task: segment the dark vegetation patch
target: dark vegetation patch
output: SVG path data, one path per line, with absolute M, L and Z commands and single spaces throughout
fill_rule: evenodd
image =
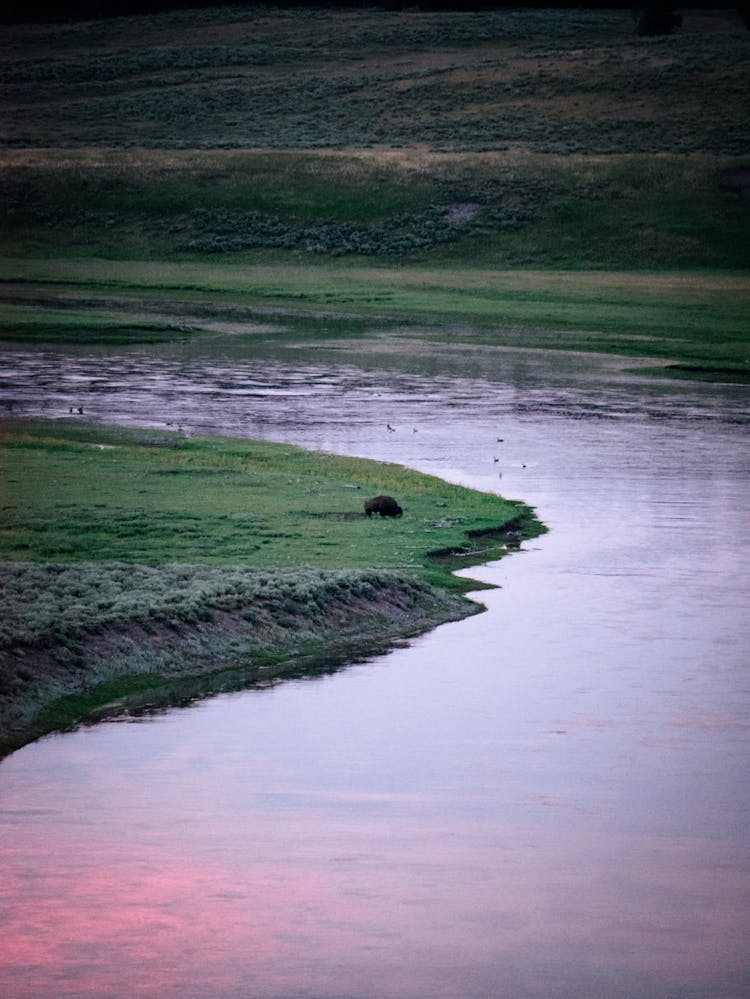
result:
M 387 260 L 500 265 L 650 268 L 667 266 L 745 268 L 750 209 L 727 178 L 741 177 L 741 161 L 702 156 L 549 157 L 529 155 L 397 158 L 384 163 L 357 156 L 250 153 L 204 153 L 194 157 L 120 152 L 93 166 L 87 155 L 73 153 L 54 165 L 39 158 L 11 157 L 0 172 L 0 230 L 7 255 L 91 257 L 213 262 L 218 258 L 252 262 L 351 257 Z M 81 337 L 157 340 L 168 331 L 142 326 L 117 328 L 113 322 L 108 328 L 81 330 Z M 219 187 L 203 184 L 222 163 L 227 169 L 225 182 Z
M 750 199 L 750 166 L 746 163 L 743 163 L 727 168 L 723 173 L 722 179 L 728 188 L 733 191 L 741 198 L 745 200 Z
M 521 516 L 507 523 L 501 528 L 467 532 L 466 540 L 460 546 L 454 546 L 432 552 L 431 556 L 436 562 L 451 566 L 454 571 L 458 568 L 466 568 L 477 564 L 477 560 L 491 561 L 519 548 L 522 541 L 535 531 L 528 517 Z
M 659 374 L 674 375 L 682 379 L 711 382 L 722 382 L 736 384 L 745 384 L 750 385 L 750 359 L 746 359 L 744 369 L 737 366 L 728 366 L 724 367 L 718 366 L 692 364 L 669 364 L 658 370 L 645 372 L 652 374 Z
M 466 616 L 479 608 L 408 575 L 373 571 L 300 569 L 268 572 L 245 567 L 217 568 L 189 565 L 147 566 L 103 563 L 65 564 L 0 563 L 0 589 L 5 615 L 0 627 L 0 755 L 49 728 L 70 726 L 95 711 L 100 717 L 140 702 L 137 696 L 146 692 L 150 701 L 156 689 L 167 700 L 184 691 L 185 676 L 193 683 L 201 673 L 203 691 L 227 688 L 227 671 L 240 671 L 247 683 L 299 668 L 304 657 L 323 658 L 324 651 L 369 652 L 448 620 Z
M 62 328 L 60 322 L 46 322 L 31 318 L 25 322 L 4 321 L 0 316 L 0 341 L 13 342 L 22 342 L 27 344 L 42 343 L 49 343 L 62 338 L 80 345 L 90 344 L 101 345 L 153 344 L 174 342 L 176 332 L 175 328 L 167 325 L 156 325 L 129 323 L 100 323 L 88 324 L 84 322 Z M 179 329 L 179 339 L 187 338 L 188 331 Z

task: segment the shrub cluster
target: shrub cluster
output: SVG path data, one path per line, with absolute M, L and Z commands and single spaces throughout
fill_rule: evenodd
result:
M 348 605 L 358 600 L 378 600 L 387 590 L 389 599 L 397 598 L 411 603 L 432 593 L 427 584 L 411 577 L 380 571 L 299 569 L 268 572 L 251 568 L 184 565 L 149 566 L 112 563 L 89 563 L 67 564 L 9 562 L 0 564 L 0 601 L 5 609 L 0 625 L 0 649 L 47 639 L 65 642 L 110 625 L 159 622 L 196 624 L 210 619 L 215 611 L 241 611 L 247 620 L 253 620 L 260 611 L 267 617 L 290 625 L 290 616 L 315 620 L 336 606 Z
M 17 227 L 40 227 L 53 231 L 72 229 L 87 232 L 102 230 L 115 223 L 147 238 L 167 245 L 170 251 L 221 254 L 254 249 L 286 249 L 316 255 L 339 256 L 354 254 L 377 256 L 406 256 L 482 232 L 518 229 L 535 216 L 535 210 L 551 192 L 526 177 L 522 184 L 495 182 L 443 184 L 434 203 L 422 210 L 395 212 L 373 220 L 335 220 L 322 216 L 312 222 L 261 211 L 205 206 L 169 212 L 156 208 L 147 214 L 137 208 L 137 193 L 131 204 L 125 195 L 116 214 L 106 203 L 106 192 L 101 192 L 105 203 L 97 207 L 98 192 L 86 192 L 79 178 L 70 178 L 67 197 L 55 197 L 48 181 L 27 178 L 9 171 L 0 177 L 0 219 L 9 231 Z M 468 214 L 456 210 L 456 200 L 472 203 Z M 81 207 L 88 196 L 88 208 Z
M 198 13 L 121 23 L 119 32 L 103 33 L 95 27 L 11 29 L 0 77 L 5 86 L 4 143 L 13 146 L 112 146 L 170 148 L 321 148 L 425 143 L 446 150 L 482 150 L 522 144 L 535 151 L 560 153 L 691 152 L 743 155 L 747 149 L 746 108 L 747 43 L 744 31 L 689 32 L 673 38 L 645 40 L 636 36 L 625 11 L 489 10 L 479 14 L 384 14 L 376 9 L 337 21 L 323 10 L 265 11 L 261 8 L 213 11 L 213 23 L 237 23 L 228 44 L 201 44 Z
M 355 254 L 379 256 L 404 256 L 455 240 L 478 229 L 479 225 L 512 228 L 521 226 L 528 219 L 528 213 L 515 209 L 506 209 L 496 206 L 472 219 L 458 222 L 451 219 L 450 206 L 438 205 L 420 213 L 401 213 L 388 219 L 367 223 L 321 221 L 312 225 L 305 225 L 279 217 L 255 212 L 198 210 L 173 222 L 169 230 L 176 239 L 176 248 L 204 253 L 223 253 L 258 248 L 281 248 L 302 250 L 310 254 L 336 256 Z M 183 236 L 186 231 L 200 235 Z

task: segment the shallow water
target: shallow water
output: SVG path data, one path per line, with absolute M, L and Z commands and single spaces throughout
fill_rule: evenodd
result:
M 194 345 L 121 354 L 7 353 L 0 391 L 15 413 L 62 415 L 81 404 L 89 418 L 251 435 L 398 462 L 531 503 L 551 531 L 508 559 L 470 572 L 503 588 L 479 594 L 489 612 L 439 629 L 400 650 L 330 676 L 222 696 L 135 723 L 112 723 L 38 741 L 0 764 L 3 875 L 0 885 L 0 991 L 13 997 L 92 996 L 256 997 L 263 999 L 557 999 L 563 997 L 739 999 L 750 994 L 750 850 L 748 843 L 750 518 L 748 514 L 750 393 L 743 388 L 678 383 L 616 373 L 611 362 L 517 351 L 411 354 L 405 347 L 364 357 L 357 352 L 250 349 L 227 341 L 207 352 Z

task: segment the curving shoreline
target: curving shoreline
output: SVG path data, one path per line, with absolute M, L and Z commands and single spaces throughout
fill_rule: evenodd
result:
M 329 601 L 324 614 L 278 612 L 259 601 L 228 610 L 205 604 L 205 621 L 190 622 L 155 618 L 145 623 L 134 620 L 109 624 L 88 632 L 47 636 L 34 643 L 0 650 L 0 673 L 6 683 L 16 684 L 17 696 L 3 697 L 0 706 L 0 755 L 4 755 L 46 733 L 126 713 L 150 711 L 227 690 L 266 683 L 275 678 L 326 671 L 385 652 L 403 640 L 482 610 L 481 605 L 404 576 L 355 572 Z M 32 682 L 18 682 L 21 676 L 33 677 Z M 329 582 L 322 577 L 321 592 Z
M 186 442 L 177 435 L 62 422 L 6 421 L 0 428 L 0 451 L 10 482 L 0 559 L 0 595 L 6 612 L 0 626 L 0 757 L 44 734 L 128 711 L 145 711 L 286 676 L 323 671 L 386 651 L 403 640 L 483 609 L 462 595 L 484 585 L 453 577 L 453 570 L 497 558 L 544 530 L 528 507 L 397 466 L 245 440 L 210 438 Z M 397 493 L 408 507 L 402 519 L 373 521 L 352 510 L 352 486 L 370 491 L 374 482 Z M 248 483 L 252 483 L 252 512 L 233 515 L 219 510 L 248 509 Z M 309 508 L 299 511 L 301 495 Z

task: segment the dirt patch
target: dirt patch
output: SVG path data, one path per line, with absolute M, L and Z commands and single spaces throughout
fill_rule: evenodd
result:
M 468 222 L 477 217 L 481 207 L 478 203 L 471 202 L 455 203 L 447 208 L 445 217 L 446 221 L 451 224 L 460 224 Z

